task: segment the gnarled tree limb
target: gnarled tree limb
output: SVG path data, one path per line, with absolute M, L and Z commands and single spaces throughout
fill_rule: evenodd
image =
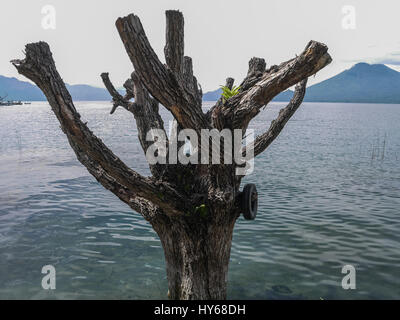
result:
M 169 68 L 174 72 L 178 74 L 183 74 L 184 52 L 184 20 L 183 16 L 179 11 L 171 10 L 166 10 L 166 44 L 164 50 L 166 61 Z
M 269 128 L 266 132 L 259 136 L 257 136 L 255 140 L 250 146 L 246 147 L 246 151 L 249 148 L 253 148 L 254 156 L 256 156 L 263 152 L 278 136 L 286 124 L 300 106 L 304 98 L 306 90 L 307 78 L 296 85 L 294 94 L 288 105 L 285 108 L 281 109 L 277 118 L 271 122 L 271 124 Z
M 247 90 L 256 84 L 260 79 L 263 75 L 266 69 L 266 63 L 264 59 L 262 58 L 253 57 L 249 62 L 249 67 L 248 72 L 246 77 L 240 85 L 241 89 L 241 91 L 243 91 Z
M 184 56 L 183 72 L 183 76 L 181 77 L 180 82 L 183 83 L 184 89 L 188 91 L 194 98 L 198 103 L 201 107 L 202 105 L 202 97 L 203 95 L 201 87 L 193 73 L 192 57 Z
M 140 143 L 145 154 L 152 141 L 147 141 L 146 136 L 149 131 L 153 129 L 158 129 L 164 132 L 165 137 L 167 137 L 164 127 L 164 123 L 159 113 L 159 106 L 157 101 L 151 97 L 145 87 L 143 86 L 135 72 L 133 72 L 130 79 L 125 82 L 124 86 L 127 91 L 126 95 L 124 97 L 117 91 L 109 78 L 108 73 L 102 73 L 101 76 L 106 87 L 113 99 L 114 105 L 113 110 L 115 110 L 117 106 L 122 106 L 133 114 L 136 121 L 138 136 Z M 161 164 L 150 164 L 149 166 L 152 173 L 155 178 L 160 178 L 166 169 L 166 166 Z M 135 97 L 135 102 L 129 101 L 130 97 Z
M 124 98 L 118 91 L 117 91 L 109 78 L 109 74 L 107 73 L 103 73 L 102 72 L 101 77 L 106 88 L 112 97 L 113 101 L 113 107 L 110 113 L 110 115 L 114 113 L 118 106 L 121 106 L 128 110 L 132 112 L 132 108 L 134 107 L 134 103 L 130 102 L 129 100 L 134 97 L 133 92 L 127 90 L 127 93 Z
M 57 70 L 48 43 L 40 42 L 26 45 L 26 58 L 22 60 L 12 60 L 13 64 L 19 72 L 36 83 L 46 96 L 49 103 L 60 123 L 63 131 L 67 136 L 68 140 L 78 159 L 99 182 L 126 203 L 136 210 L 140 209 L 140 205 L 143 199 L 150 201 L 157 207 L 167 214 L 174 215 L 180 215 L 189 206 L 186 200 L 167 183 L 155 181 L 153 179 L 144 177 L 128 167 L 98 138 L 94 135 L 80 119 L 80 115 L 76 110 L 71 97 Z
M 173 71 L 175 76 L 188 94 L 192 96 L 198 105 L 198 109 L 201 109 L 202 101 L 202 96 L 201 87 L 200 89 L 195 76 L 194 78 L 192 60 L 189 56 L 184 56 L 184 18 L 182 13 L 176 10 L 166 10 L 166 44 L 164 50 L 167 66 Z
M 181 82 L 182 77 L 176 74 L 175 70 L 181 70 L 180 63 L 182 52 L 182 48 L 180 48 L 180 43 L 168 43 L 166 47 L 168 52 L 173 51 L 173 48 L 178 48 L 175 54 L 169 55 L 168 60 L 174 70 L 172 70 L 161 63 L 151 46 L 147 38 L 139 18 L 135 14 L 131 14 L 126 17 L 117 19 L 116 25 L 129 57 L 139 78 L 150 93 L 154 97 L 172 113 L 182 128 L 190 128 L 200 132 L 201 129 L 208 128 L 209 124 L 206 119 L 201 109 L 201 100 L 189 90 L 185 90 L 185 85 Z M 177 31 L 182 24 L 180 19 L 174 21 L 173 17 L 178 17 L 182 14 L 178 11 L 175 15 L 170 15 L 169 26 L 169 30 Z M 173 41 L 176 38 L 172 36 L 167 36 L 167 40 Z M 181 38 L 182 31 L 176 39 Z M 172 27 L 175 23 L 180 26 Z
M 280 66 L 275 66 L 264 72 L 260 78 L 246 90 L 228 100 L 221 108 L 221 116 L 230 120 L 233 128 L 247 128 L 249 121 L 257 115 L 262 107 L 270 102 L 275 96 L 294 85 L 314 74 L 329 64 L 332 60 L 330 56 L 327 52 L 328 48 L 324 44 L 314 41 L 310 41 L 303 52 L 297 57 L 281 64 Z

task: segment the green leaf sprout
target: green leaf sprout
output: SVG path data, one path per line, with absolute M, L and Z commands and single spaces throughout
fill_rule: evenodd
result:
M 223 103 L 224 102 L 234 96 L 238 94 L 241 87 L 239 85 L 238 87 L 234 86 L 231 90 L 229 87 L 221 85 L 222 93 L 221 95 L 223 99 Z

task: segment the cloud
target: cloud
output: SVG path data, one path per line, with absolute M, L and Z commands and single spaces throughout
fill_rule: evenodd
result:
M 400 65 L 400 51 L 395 51 L 393 52 L 387 54 L 387 55 L 380 57 L 371 59 L 371 62 L 374 63 L 386 64 L 395 65 Z
M 399 65 L 400 67 L 400 51 L 394 51 L 383 56 L 377 57 L 370 57 L 359 59 L 348 59 L 342 60 L 343 62 L 352 63 L 366 62 L 372 64 L 382 64 Z
M 397 59 L 383 58 L 374 60 L 372 63 L 377 64 L 382 64 L 399 65 L 400 67 L 400 57 Z

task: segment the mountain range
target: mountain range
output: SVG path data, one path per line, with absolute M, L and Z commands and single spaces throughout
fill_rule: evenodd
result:
M 6 96 L 5 100 L 30 101 L 45 101 L 46 99 L 44 95 L 38 87 L 28 82 L 17 80 L 19 79 L 6 77 L 0 75 L 0 97 Z M 104 101 L 111 100 L 111 97 L 106 89 L 85 85 L 72 85 L 66 84 L 67 87 L 73 99 L 77 101 Z
M 338 102 L 361 103 L 391 103 L 400 104 L 400 73 L 382 64 L 376 64 L 358 63 L 351 68 L 342 72 L 331 78 L 311 86 L 307 88 L 304 102 Z M 221 92 L 221 88 L 214 91 L 208 92 L 203 95 L 203 101 L 215 101 Z M 293 95 L 293 91 L 287 90 L 274 98 L 274 101 L 289 101 Z
M 363 103 L 395 103 L 400 104 L 400 73 L 382 64 L 376 64 L 358 63 L 351 68 L 342 72 L 331 78 L 311 86 L 307 88 L 306 95 L 304 101 L 309 102 L 340 102 Z M 39 88 L 29 82 L 21 81 L 15 78 L 11 78 L 0 76 L 0 97 L 7 95 L 6 100 L 37 101 L 42 101 L 46 100 Z M 99 88 L 87 85 L 70 85 L 66 84 L 74 100 L 79 101 L 104 101 L 111 100 L 109 93 L 103 88 Z M 221 89 L 208 92 L 203 95 L 203 101 L 213 101 L 218 100 L 221 94 Z M 289 101 L 294 91 L 288 90 L 275 97 L 274 101 Z

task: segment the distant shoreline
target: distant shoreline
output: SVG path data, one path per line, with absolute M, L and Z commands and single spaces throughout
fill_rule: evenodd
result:
M 400 73 L 382 64 L 374 64 L 358 63 L 351 68 L 342 72 L 331 78 L 307 87 L 306 94 L 303 102 L 310 103 L 343 103 L 388 104 L 400 104 Z M 20 101 L 30 101 L 35 102 L 46 101 L 45 97 L 38 87 L 28 82 L 21 81 L 15 78 L 9 78 L 0 75 L 0 96 L 7 96 L 8 100 Z M 103 88 L 94 87 L 87 85 L 67 85 L 66 85 L 74 101 L 103 101 L 112 100 L 107 90 Z M 216 90 L 203 93 L 203 102 L 217 101 L 221 95 L 221 89 Z M 276 96 L 271 102 L 289 102 L 293 95 L 293 91 L 289 89 Z M 122 95 L 125 90 L 119 90 Z
M 303 101 L 302 105 L 303 104 L 307 103 L 308 104 L 364 104 L 375 105 L 373 104 L 380 105 L 400 105 L 400 101 L 399 103 L 392 102 L 394 103 L 388 102 L 365 102 L 333 101 Z M 90 102 L 95 103 L 107 103 L 111 104 L 113 102 L 109 100 L 74 100 L 74 103 L 82 103 L 82 102 L 86 103 Z M 47 103 L 47 100 L 29 100 L 25 101 L 20 101 L 23 103 L 20 105 L 29 105 L 32 103 Z M 287 101 L 272 101 L 268 104 L 284 104 L 289 102 L 289 100 Z M 214 100 L 203 100 L 203 103 L 215 103 L 218 101 Z M 0 105 L 0 107 L 7 106 L 16 106 L 14 105 Z

